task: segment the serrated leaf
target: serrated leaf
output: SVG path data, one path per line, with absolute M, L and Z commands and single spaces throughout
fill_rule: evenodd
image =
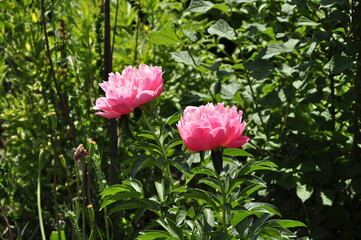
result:
M 207 30 L 209 34 L 216 35 L 220 36 L 218 37 L 223 37 L 229 39 L 229 40 L 233 40 L 236 38 L 235 31 L 232 27 L 229 26 L 229 25 L 225 20 L 221 19 L 215 23 L 210 26 Z
M 192 0 L 189 6 L 185 11 L 194 12 L 206 12 L 214 6 L 214 4 L 213 3 L 209 1 L 197 0 Z
M 156 32 L 149 33 L 148 35 L 149 41 L 155 45 L 169 45 L 179 43 L 181 42 L 176 34 L 172 25 L 170 24 L 167 25 L 167 26 L 160 31 Z

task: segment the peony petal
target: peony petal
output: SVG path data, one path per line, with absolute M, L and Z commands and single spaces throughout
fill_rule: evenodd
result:
M 137 95 L 133 101 L 134 106 L 136 106 L 136 107 L 146 103 L 152 100 L 157 97 L 155 92 L 154 91 L 146 90 L 147 91 L 143 91 Z
M 226 130 L 224 127 L 218 127 L 220 128 L 213 129 L 209 134 L 207 137 L 206 142 L 207 148 L 210 149 L 221 146 L 227 141 Z
M 112 108 L 112 112 L 115 112 L 121 114 L 127 114 L 131 113 L 134 109 L 135 108 L 131 108 L 129 105 L 125 104 L 119 104 L 117 105 L 113 105 Z
M 111 119 L 109 118 L 120 118 L 121 116 L 121 114 L 112 112 L 98 112 L 94 114 L 99 115 L 103 117 Z
M 196 152 L 206 150 L 210 150 L 206 148 L 206 147 L 203 143 L 203 142 L 198 139 L 194 137 L 188 137 L 185 139 L 183 139 L 184 143 L 188 149 L 189 149 Z
M 240 136 L 239 138 L 232 141 L 225 145 L 225 147 L 230 148 L 237 148 L 242 146 L 250 140 L 250 138 L 245 136 Z

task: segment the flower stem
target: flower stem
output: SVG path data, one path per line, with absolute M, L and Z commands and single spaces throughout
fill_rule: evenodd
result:
M 228 234 L 227 221 L 228 215 L 226 210 L 225 205 L 227 201 L 227 195 L 224 188 L 223 184 L 220 178 L 220 174 L 216 173 L 218 183 L 220 187 L 221 192 L 223 200 L 222 215 L 222 220 L 223 228 L 225 233 Z
M 155 128 L 151 125 L 146 115 L 147 114 L 143 114 L 143 119 L 148 128 L 155 140 L 158 146 L 161 153 L 161 155 L 164 159 L 165 161 L 165 165 L 163 169 L 162 168 L 163 173 L 169 182 L 171 186 L 171 189 L 175 189 L 171 173 L 168 162 L 167 156 L 164 149 L 163 144 L 160 142 L 159 137 L 156 133 L 156 132 Z
M 41 165 L 41 161 L 39 161 L 38 177 L 37 182 L 38 180 L 37 187 L 37 203 L 38 211 L 39 223 L 41 232 L 42 240 L 46 240 L 44 227 L 43 222 L 42 214 L 41 201 L 41 171 L 42 167 Z

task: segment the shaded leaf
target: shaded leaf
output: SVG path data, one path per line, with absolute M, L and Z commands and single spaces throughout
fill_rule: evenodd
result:
M 229 40 L 233 40 L 237 37 L 236 36 L 234 31 L 236 31 L 231 27 L 229 25 L 225 20 L 221 19 L 215 23 L 210 26 L 207 30 L 209 34 L 216 35 L 220 36 L 218 37 L 223 37 L 229 39 Z

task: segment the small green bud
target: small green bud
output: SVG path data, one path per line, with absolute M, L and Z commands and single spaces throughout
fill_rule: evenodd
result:
M 59 155 L 59 158 L 61 163 L 64 169 L 65 168 L 67 167 L 66 162 L 66 161 L 63 155 L 61 155 L 63 154 Z
M 90 203 L 87 207 L 90 221 L 94 221 L 95 217 L 94 208 L 93 210 L 93 205 L 91 204 Z
M 50 114 L 51 122 L 53 130 L 55 130 L 57 127 L 57 117 L 55 112 L 51 112 Z

